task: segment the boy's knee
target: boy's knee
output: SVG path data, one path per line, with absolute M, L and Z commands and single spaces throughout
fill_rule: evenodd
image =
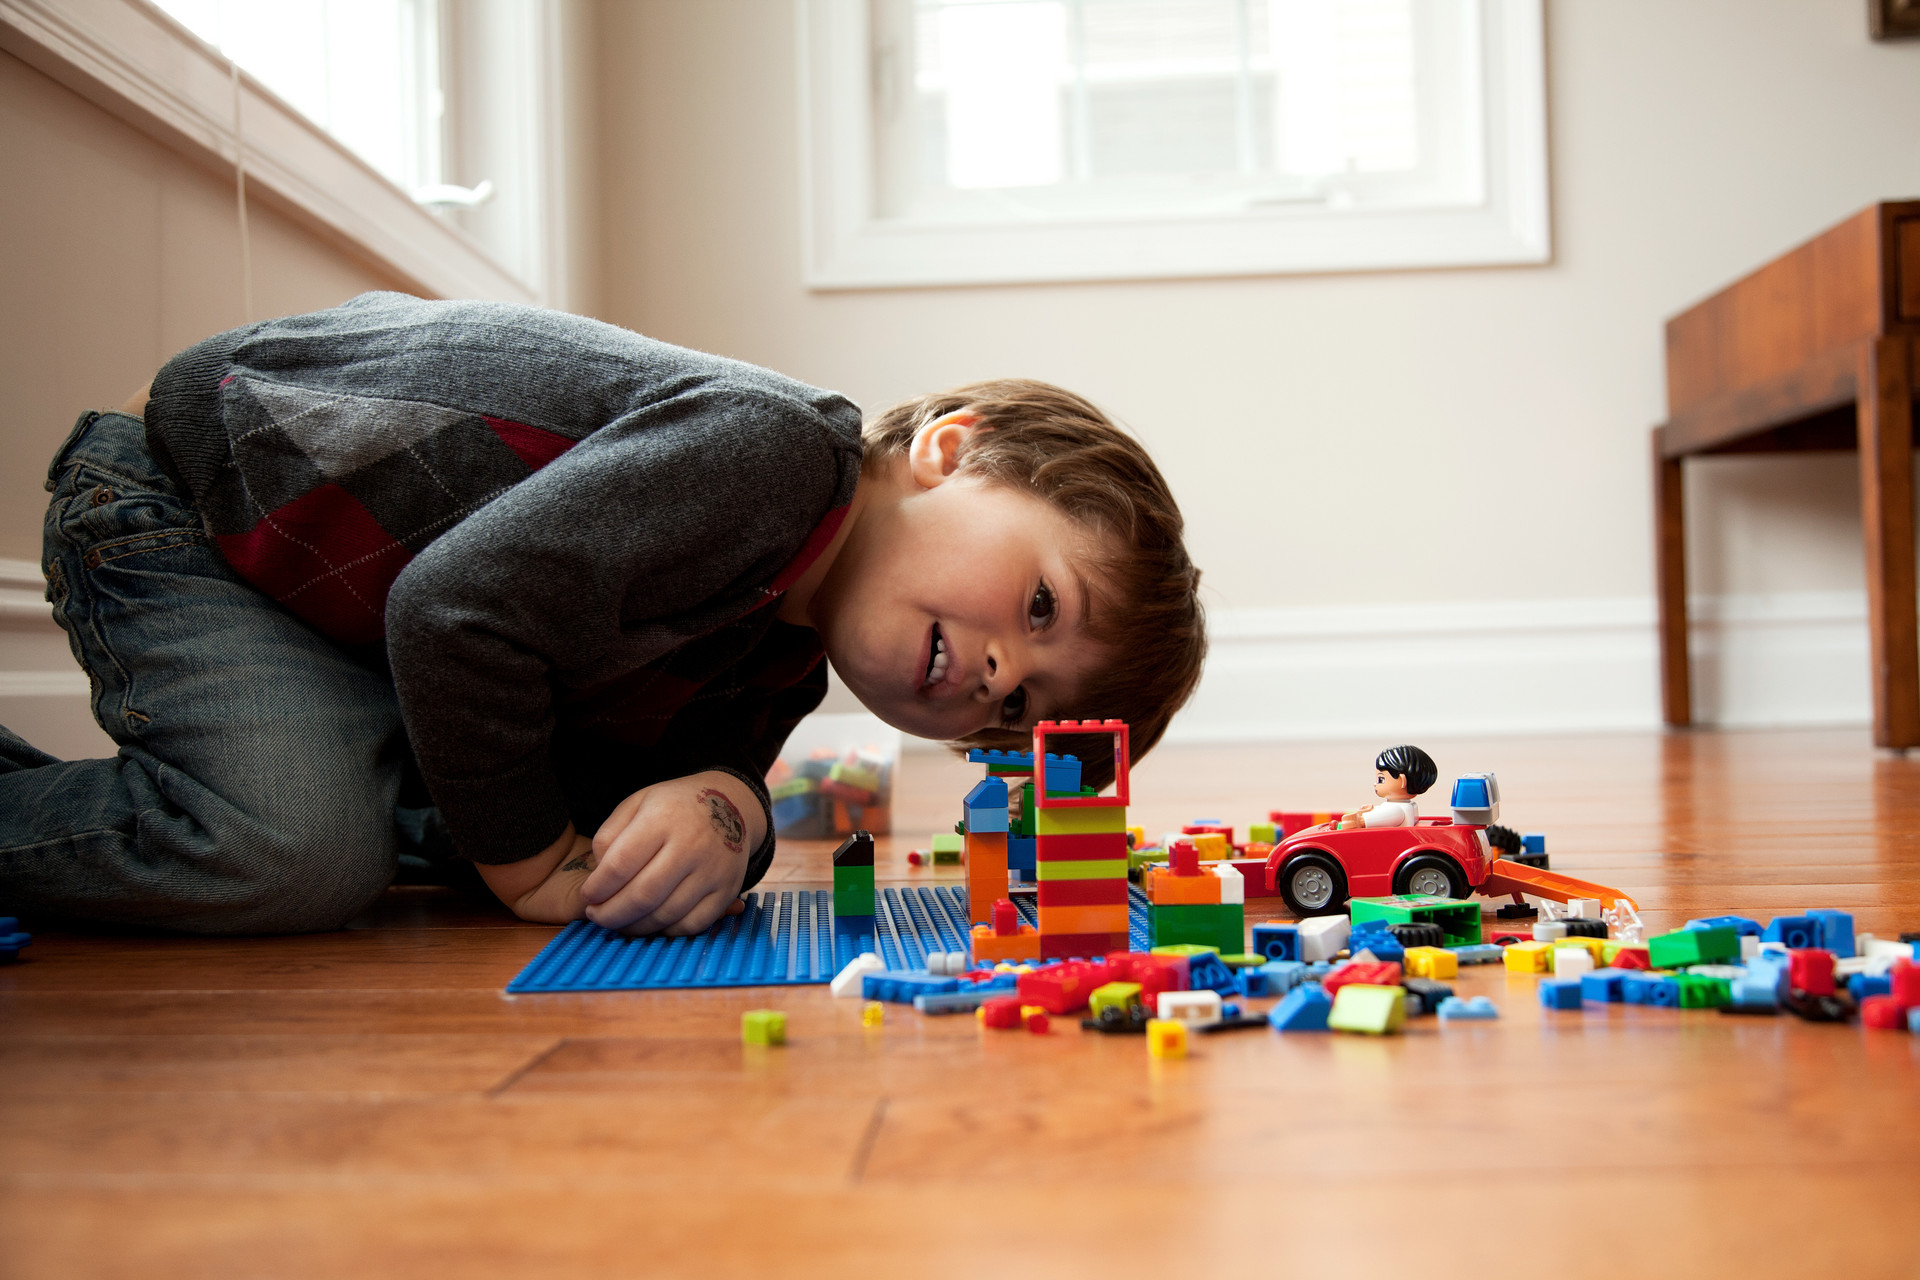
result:
M 224 892 L 187 927 L 196 932 L 231 934 L 255 933 L 278 934 L 330 931 L 341 927 L 365 910 L 392 881 L 397 867 L 397 840 L 390 821 L 361 816 L 332 824 L 306 823 L 300 829 L 254 830 L 227 861 Z

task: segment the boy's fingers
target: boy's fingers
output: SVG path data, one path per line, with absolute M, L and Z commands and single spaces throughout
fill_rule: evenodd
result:
M 715 890 L 702 899 L 678 922 L 668 925 L 662 932 L 669 936 L 680 936 L 697 934 L 705 930 L 725 915 L 737 913 L 737 909 L 745 905 L 736 897 L 730 897 L 722 890 Z
M 676 892 L 697 864 L 693 860 L 677 857 L 673 850 L 661 849 L 644 867 L 618 887 L 603 901 L 587 907 L 588 918 L 610 929 L 637 932 L 649 932 L 643 926 Z
M 597 865 L 582 886 L 583 897 L 590 903 L 600 903 L 612 898 L 655 861 L 664 843 L 660 834 L 646 823 L 629 823 L 603 850 L 596 844 Z
M 688 917 L 699 906 L 717 892 L 713 877 L 701 873 L 703 869 L 695 863 L 668 895 L 652 910 L 634 921 L 628 928 L 634 933 L 647 933 L 669 931 Z M 715 908 L 707 922 L 718 918 L 723 899 Z

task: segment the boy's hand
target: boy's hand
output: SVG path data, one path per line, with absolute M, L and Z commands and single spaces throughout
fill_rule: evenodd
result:
M 662 932 L 674 935 L 699 933 L 728 912 L 740 910 L 739 894 L 750 854 L 765 836 L 765 815 L 756 797 L 739 779 L 716 770 L 643 788 L 621 803 L 601 826 L 591 843 L 592 870 L 581 886 L 587 918 L 608 928 L 635 934 Z

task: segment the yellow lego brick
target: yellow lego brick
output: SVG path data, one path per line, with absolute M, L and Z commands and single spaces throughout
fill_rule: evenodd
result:
M 1201 833 L 1191 837 L 1199 858 L 1206 861 L 1222 860 L 1231 856 L 1231 850 L 1226 836 L 1219 833 Z
M 1177 1059 L 1186 1057 L 1188 1038 L 1186 1024 L 1173 1020 L 1156 1019 L 1147 1022 L 1146 1032 L 1148 1052 L 1154 1059 Z
M 1084 906 L 1040 907 L 1037 912 L 1040 933 L 1062 935 L 1108 933 L 1126 934 L 1129 927 L 1128 907 L 1122 904 L 1111 906 Z
M 1072 808 L 1035 808 L 1035 829 L 1037 835 L 1117 834 L 1124 838 L 1127 829 L 1124 806 Z
M 863 1005 L 862 1014 L 862 1026 L 869 1028 L 879 1027 L 884 1024 L 885 1016 L 885 1005 L 878 1001 L 868 1001 Z
M 1126 879 L 1128 864 L 1124 858 L 1117 860 L 1082 860 L 1051 862 L 1036 862 L 1035 881 L 1089 879 Z
M 1554 942 L 1553 946 L 1577 946 L 1585 948 L 1591 955 L 1596 967 L 1602 967 L 1606 962 L 1606 940 L 1600 938 L 1580 936 L 1582 937 L 1565 937 Z
M 1176 876 L 1159 867 L 1148 867 L 1142 887 L 1151 902 L 1161 905 L 1210 905 L 1220 903 L 1222 882 L 1219 877 L 1209 874 L 1194 876 Z
M 1452 979 L 1458 977 L 1458 960 L 1453 952 L 1445 948 L 1423 947 L 1406 948 L 1403 962 L 1407 973 L 1416 976 L 1440 980 Z
M 1503 960 L 1505 967 L 1512 972 L 1546 973 L 1550 964 L 1550 944 L 1536 941 L 1528 941 L 1511 945 L 1505 949 Z

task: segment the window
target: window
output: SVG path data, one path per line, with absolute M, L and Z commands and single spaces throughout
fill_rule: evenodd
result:
M 1542 261 L 1547 255 L 1540 0 L 810 0 L 806 18 L 809 283 L 819 287 L 1228 274 Z
M 235 0 L 156 0 L 158 6 L 236 63 L 408 193 L 441 183 L 441 90 L 437 0 Z

